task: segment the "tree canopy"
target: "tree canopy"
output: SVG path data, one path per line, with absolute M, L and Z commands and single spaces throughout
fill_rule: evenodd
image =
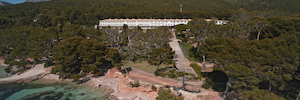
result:
M 214 63 L 218 66 L 222 68 L 228 78 L 228 82 L 227 83 L 233 91 L 246 95 L 245 98 L 256 98 L 257 97 L 246 97 L 249 95 L 254 96 L 258 96 L 258 98 L 264 99 L 255 94 L 253 91 L 263 92 L 263 89 L 288 98 L 296 98 L 297 93 L 293 93 L 290 91 L 297 91 L 298 86 L 290 85 L 297 81 L 299 66 L 299 49 L 300 45 L 298 40 L 300 40 L 298 27 L 296 23 L 299 23 L 299 17 L 283 16 L 274 16 L 276 17 L 262 18 L 254 17 L 243 21 L 236 21 L 236 22 L 221 26 L 210 26 L 218 31 L 207 31 L 204 45 L 199 45 L 199 52 L 199 56 L 205 55 L 205 58 L 197 58 L 201 61 L 205 62 L 205 60 L 210 63 Z M 204 28 L 196 24 L 191 24 L 195 22 L 189 24 L 194 35 L 195 36 L 203 30 Z M 197 56 L 197 48 L 191 48 L 190 55 Z M 208 75 L 209 81 L 216 80 L 210 75 Z M 250 30 L 246 29 L 240 26 L 249 26 Z M 294 86 L 288 88 L 286 86 Z M 230 33 L 225 35 L 224 33 Z M 229 34 L 234 33 L 236 34 Z
M 88 73 L 95 70 L 101 66 L 105 60 L 104 57 L 108 52 L 108 49 L 102 44 L 96 42 L 96 41 L 77 36 L 75 36 L 66 39 L 55 47 L 55 51 L 53 54 L 54 59 L 56 62 L 56 66 L 53 72 L 59 72 L 60 76 L 70 77 L 70 75 L 74 74 L 78 74 L 80 72 L 84 72 Z

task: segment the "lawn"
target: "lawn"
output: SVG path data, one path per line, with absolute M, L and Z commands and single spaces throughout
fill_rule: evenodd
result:
M 182 50 L 187 59 L 188 58 L 189 61 L 199 61 L 196 58 L 188 56 L 189 55 L 189 51 L 193 47 L 193 43 L 186 43 L 186 42 L 182 42 L 180 43 L 182 46 L 184 50 Z M 188 57 L 187 56 L 188 56 Z
M 127 67 L 132 67 L 137 68 L 146 72 L 148 72 L 154 74 L 154 73 L 156 70 L 157 66 L 153 66 L 153 65 L 148 66 L 148 65 L 147 61 L 141 61 L 140 63 L 140 61 L 133 63 L 135 62 L 131 62 L 128 60 L 124 60 L 126 61 L 122 61 L 123 65 Z M 161 64 L 159 68 L 159 69 L 161 68 L 172 67 L 172 64 Z

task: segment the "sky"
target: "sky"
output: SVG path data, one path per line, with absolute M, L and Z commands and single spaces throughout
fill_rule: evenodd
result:
M 26 0 L 0 0 L 1 1 L 2 1 L 14 4 L 22 3 Z

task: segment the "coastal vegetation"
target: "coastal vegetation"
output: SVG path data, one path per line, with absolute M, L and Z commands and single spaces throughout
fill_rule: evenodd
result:
M 140 85 L 139 81 L 137 81 L 134 83 L 130 82 L 130 85 L 133 87 L 139 87 Z
M 251 97 L 255 96 L 248 91 L 262 91 L 266 90 L 271 93 L 290 99 L 296 99 L 297 93 L 299 85 L 291 85 L 295 82 L 299 82 L 299 48 L 300 46 L 299 41 L 300 39 L 298 23 L 300 18 L 293 16 L 276 16 L 267 18 L 261 17 L 254 17 L 247 20 L 240 21 L 236 21 L 227 25 L 219 26 L 208 24 L 194 24 L 204 19 L 196 20 L 195 18 L 190 24 L 191 34 L 195 37 L 194 41 L 198 44 L 195 49 L 193 46 L 190 50 L 190 55 L 198 59 L 198 61 L 203 62 L 204 71 L 206 62 L 217 64 L 215 65 L 219 67 L 209 74 L 208 73 L 206 83 L 202 86 L 206 88 L 210 87 L 217 91 L 224 91 L 224 96 L 229 88 L 233 91 L 242 94 L 246 97 Z M 213 87 L 215 86 L 223 86 L 221 87 Z M 222 78 L 219 76 L 225 76 Z
M 151 87 L 152 91 L 157 91 L 157 89 L 153 84 Z
M 298 6 L 300 2 L 296 0 L 270 0 L 266 1 L 256 0 L 154 0 L 127 0 L 123 1 L 119 0 L 53 0 L 49 2 L 27 3 L 0 7 L 0 55 L 5 58 L 5 63 L 9 65 L 5 70 L 8 72 L 22 72 L 30 68 L 40 61 L 46 61 L 45 67 L 56 65 L 52 72 L 59 75 L 64 78 L 70 78 L 76 81 L 89 73 L 96 77 L 103 75 L 103 72 L 114 66 L 121 70 L 123 66 L 131 66 L 140 62 L 143 64 L 136 67 L 146 71 L 149 66 L 149 72 L 154 73 L 156 75 L 172 78 L 181 77 L 188 74 L 181 72 L 175 72 L 176 67 L 172 60 L 174 53 L 168 44 L 169 40 L 173 36 L 167 27 L 162 27 L 144 32 L 139 28 L 129 29 L 127 25 L 120 29 L 111 28 L 95 29 L 93 25 L 97 25 L 99 20 L 111 18 L 193 18 L 187 25 L 181 25 L 175 26 L 177 37 L 182 40 L 182 45 L 187 57 L 192 61 L 196 61 L 203 64 L 202 69 L 196 64 L 190 65 L 200 77 L 198 79 L 205 77 L 205 81 L 202 87 L 222 92 L 225 98 L 228 92 L 233 92 L 238 94 L 246 100 L 259 99 L 294 99 L 299 98 L 300 90 L 300 73 L 299 69 L 300 47 L 300 19 Z M 181 97 L 177 97 L 168 90 L 160 89 L 158 95 L 157 99 L 184 99 Z M 223 19 L 230 21 L 230 23 L 223 25 L 216 25 L 212 22 L 205 22 L 206 17 L 216 20 Z M 212 63 L 216 65 L 212 72 L 206 72 L 206 63 Z M 180 10 L 180 5 L 183 5 L 182 12 Z
M 200 66 L 199 66 L 195 63 L 191 63 L 190 65 L 194 70 L 197 74 L 197 78 L 201 79 L 202 75 L 202 71 L 201 73 L 202 70 Z
M 180 96 L 176 96 L 175 94 L 172 94 L 170 89 L 166 89 L 162 88 L 163 89 L 159 89 L 158 93 L 158 97 L 156 97 L 156 100 L 183 100 L 184 98 Z
M 157 68 L 157 66 L 149 65 L 148 66 L 148 62 L 145 60 L 141 61 L 131 62 L 128 60 L 126 59 L 122 61 L 123 66 L 129 66 L 135 68 L 140 69 L 146 72 L 151 73 L 155 73 Z M 165 68 L 172 67 L 172 65 L 170 64 L 161 64 L 159 69 L 163 69 Z

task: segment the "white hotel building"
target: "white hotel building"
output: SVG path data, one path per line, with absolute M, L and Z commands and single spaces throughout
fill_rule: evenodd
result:
M 99 28 L 111 26 L 109 27 L 117 27 L 121 28 L 125 23 L 129 28 L 137 27 L 138 26 L 142 28 L 143 29 L 151 29 L 163 26 L 165 26 L 169 27 L 174 26 L 180 24 L 187 24 L 192 19 L 107 19 L 103 20 L 100 20 L 99 23 Z

